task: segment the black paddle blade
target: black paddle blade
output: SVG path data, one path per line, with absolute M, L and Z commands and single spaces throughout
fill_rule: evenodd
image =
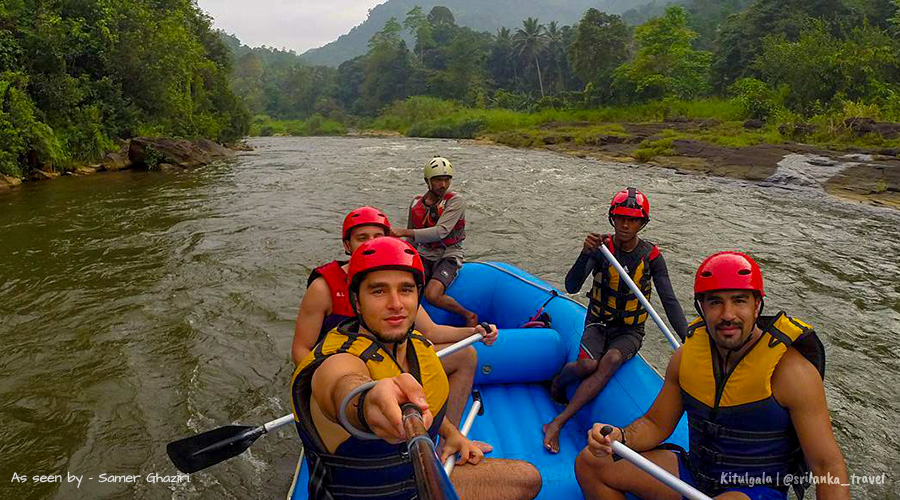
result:
M 240 454 L 251 446 L 265 431 L 263 427 L 256 427 L 231 425 L 222 427 L 167 444 L 167 453 L 176 468 L 185 473 L 193 473 L 224 461 Z

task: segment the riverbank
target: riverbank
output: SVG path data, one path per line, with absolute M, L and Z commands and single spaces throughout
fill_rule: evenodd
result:
M 722 176 L 791 187 L 818 189 L 840 198 L 900 209 L 900 148 L 872 145 L 864 139 L 853 145 L 852 138 L 834 142 L 833 147 L 782 140 L 779 132 L 758 128 L 749 128 L 740 122 L 720 122 L 716 120 L 679 120 L 670 122 L 636 124 L 632 123 L 549 123 L 536 128 L 485 134 L 480 140 L 515 147 L 551 150 L 579 157 L 630 163 L 639 163 L 677 170 L 684 173 Z
M 0 174 L 0 192 L 20 186 L 25 182 L 48 180 L 64 176 L 82 176 L 95 174 L 100 172 L 117 171 L 135 168 L 149 170 L 172 171 L 196 167 L 216 161 L 232 158 L 237 150 L 246 150 L 250 147 L 243 142 L 226 146 L 207 139 L 193 140 L 138 137 L 123 142 L 121 150 L 107 153 L 98 163 L 70 165 L 61 171 L 53 170 L 32 170 L 27 177 L 21 179 Z

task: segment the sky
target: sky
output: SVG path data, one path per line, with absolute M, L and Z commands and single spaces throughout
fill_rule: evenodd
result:
M 214 26 L 236 36 L 246 45 L 253 47 L 265 45 L 272 47 L 293 50 L 299 54 L 311 48 L 318 47 L 334 40 L 365 20 L 369 10 L 386 0 L 198 0 L 198 6 L 214 18 Z

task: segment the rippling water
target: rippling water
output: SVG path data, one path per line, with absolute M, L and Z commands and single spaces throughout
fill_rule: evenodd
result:
M 889 487 L 856 487 L 855 498 L 898 498 L 900 394 L 900 272 L 899 213 L 837 201 L 814 192 L 764 188 L 740 181 L 680 175 L 666 170 L 582 160 L 548 153 L 436 140 L 345 138 L 277 138 L 255 140 L 256 151 L 242 154 L 237 161 L 175 174 L 124 172 L 30 184 L 0 196 L 0 498 L 282 498 L 299 450 L 292 428 L 262 439 L 247 454 L 192 477 L 189 484 L 153 484 L 144 480 L 147 474 L 174 475 L 164 449 L 168 441 L 229 423 L 259 424 L 289 412 L 290 346 L 297 306 L 310 269 L 340 255 L 339 224 L 348 209 L 368 203 L 379 207 L 403 225 L 409 200 L 424 189 L 419 165 L 436 153 L 449 157 L 459 171 L 453 187 L 468 197 L 468 247 L 469 260 L 502 260 L 518 265 L 560 287 L 587 231 L 607 231 L 606 210 L 610 194 L 630 184 L 650 195 L 654 217 L 643 236 L 663 248 L 676 291 L 688 310 L 692 274 L 702 257 L 718 250 L 740 248 L 756 256 L 765 271 L 769 312 L 782 309 L 815 325 L 828 350 L 827 394 L 836 432 L 852 474 L 887 474 Z M 657 368 L 665 365 L 669 347 L 651 326 L 642 352 Z M 100 483 L 101 473 L 141 475 L 135 483 Z M 63 484 L 32 482 L 37 474 L 62 474 Z M 67 473 L 85 476 L 81 485 L 66 483 Z M 27 484 L 11 483 L 12 473 L 28 475 Z

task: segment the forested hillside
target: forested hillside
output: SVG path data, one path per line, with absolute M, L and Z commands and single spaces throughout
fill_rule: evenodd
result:
M 658 16 L 632 28 L 619 16 L 590 9 L 572 26 L 531 18 L 520 20 L 517 27 L 489 33 L 458 25 L 455 13 L 444 7 L 412 8 L 401 18 L 390 18 L 369 42 L 367 54 L 342 63 L 336 70 L 291 62 L 251 51 L 237 58 L 237 87 L 254 113 L 265 113 L 275 117 L 300 119 L 315 115 L 344 122 L 347 116 L 377 116 L 393 103 L 414 96 L 431 96 L 475 108 L 496 107 L 530 111 L 549 107 L 581 109 L 670 99 L 729 98 L 749 116 L 764 119 L 774 115 L 791 122 L 816 114 L 842 112 L 846 107 L 876 106 L 883 118 L 900 116 L 900 60 L 898 0 L 758 0 L 735 15 L 740 0 L 690 0 L 683 5 L 671 5 Z
M 231 90 L 232 57 L 216 31 L 211 29 L 211 20 L 190 0 L 132 0 L 114 3 L 108 0 L 61 0 L 53 3 L 34 0 L 3 0 L 0 4 L 0 173 L 20 178 L 30 170 L 42 168 L 63 170 L 70 163 L 94 161 L 117 146 L 114 140 L 139 135 L 161 135 L 210 138 L 229 142 L 244 136 L 250 123 L 246 107 Z
M 555 21 L 560 25 L 573 24 L 591 7 L 614 15 L 644 4 L 647 0 L 424 0 L 389 0 L 370 10 L 368 18 L 345 35 L 322 47 L 305 52 L 301 56 L 310 64 L 336 67 L 343 62 L 367 53 L 369 41 L 385 24 L 391 18 L 403 19 L 409 10 L 418 5 L 427 13 L 435 6 L 444 6 L 454 14 L 456 24 L 478 31 L 496 32 L 500 28 L 516 28 L 526 17 L 534 17 L 546 22 Z M 407 37 L 408 43 L 413 39 Z

